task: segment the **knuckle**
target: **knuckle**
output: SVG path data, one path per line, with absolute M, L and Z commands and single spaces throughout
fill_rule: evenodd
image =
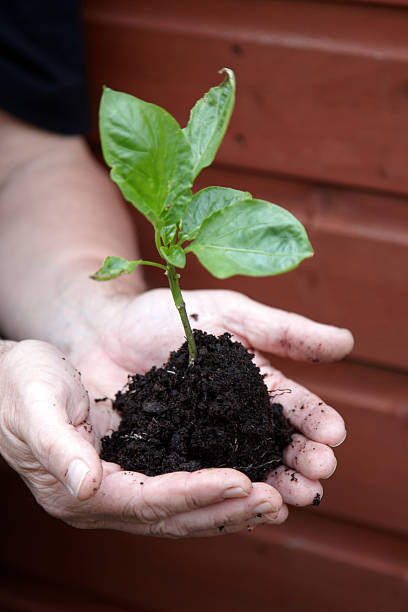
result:
M 195 490 L 192 486 L 192 482 L 191 473 L 186 473 L 184 479 L 182 487 L 182 494 L 185 507 L 187 511 L 194 510 L 201 507 L 199 496 Z
M 66 387 L 62 380 L 57 377 L 51 381 L 49 380 L 32 380 L 26 384 L 26 389 L 25 396 L 34 410 L 40 409 L 44 405 L 52 405 L 53 407 L 59 405 L 64 404 L 67 396 Z
M 134 514 L 136 519 L 142 523 L 147 524 L 156 523 L 162 518 L 161 514 L 156 507 L 146 504 L 142 505 L 144 506 L 134 509 Z
M 147 525 L 159 523 L 168 517 L 168 511 L 156 502 L 150 502 L 148 492 L 143 489 L 143 490 L 139 504 L 135 504 L 130 501 L 125 508 L 124 511 L 125 516 L 133 516 L 137 521 Z
M 165 538 L 172 539 L 179 539 L 187 537 L 192 534 L 185 523 L 177 520 L 170 521 L 162 520 L 157 522 L 153 525 L 148 526 L 149 535 Z
M 38 427 L 32 439 L 35 454 L 39 456 L 40 460 L 48 462 L 52 459 L 58 451 L 61 443 L 59 438 L 56 439 L 49 427 L 46 425 L 42 427 Z

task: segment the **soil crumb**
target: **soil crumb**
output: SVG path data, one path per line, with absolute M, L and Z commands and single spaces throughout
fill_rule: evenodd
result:
M 276 402 L 271 404 L 267 388 L 258 368 L 252 360 L 253 356 L 240 343 L 231 341 L 230 333 L 217 337 L 198 330 L 193 330 L 199 353 L 194 366 L 188 366 L 188 348 L 186 343 L 177 351 L 170 354 L 169 361 L 161 368 L 154 367 L 144 375 L 129 376 L 127 387 L 116 395 L 113 406 L 122 416 L 118 431 L 102 439 L 102 459 L 120 464 L 125 470 L 138 471 L 150 476 L 176 471 L 191 471 L 213 467 L 232 467 L 244 473 L 253 481 L 262 481 L 269 471 L 282 463 L 282 449 L 290 443 L 294 430 L 282 413 L 282 406 Z

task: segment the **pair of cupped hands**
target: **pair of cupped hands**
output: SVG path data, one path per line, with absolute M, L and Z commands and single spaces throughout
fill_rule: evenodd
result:
M 186 312 L 198 314 L 197 327 L 217 335 L 227 331 L 252 351 L 271 391 L 290 390 L 281 397 L 285 414 L 298 431 L 284 453 L 284 464 L 269 474 L 265 482 L 252 483 L 245 475 L 233 469 L 204 469 L 193 473 L 179 472 L 152 477 L 122 470 L 118 465 L 102 461 L 98 454 L 100 438 L 117 427 L 119 419 L 108 402 L 94 402 L 97 398 L 112 397 L 126 382 L 128 373 L 145 372 L 153 365 L 163 365 L 170 351 L 179 347 L 184 340 L 182 328 L 169 291 L 159 289 L 146 292 L 137 297 L 117 296 L 89 317 L 87 332 L 66 345 L 66 355 L 52 345 L 41 341 L 27 340 L 14 344 L 0 359 L 0 452 L 13 469 L 19 473 L 40 505 L 49 513 L 75 527 L 113 529 L 144 535 L 171 537 L 200 537 L 237 532 L 264 523 L 274 526 L 283 523 L 288 515 L 287 505 L 306 506 L 323 495 L 319 480 L 328 478 L 336 469 L 336 459 L 332 449 L 344 440 L 346 432 L 342 417 L 318 397 L 274 369 L 262 355 L 270 353 L 298 360 L 328 362 L 343 358 L 353 347 L 353 339 L 349 331 L 316 323 L 302 317 L 262 305 L 236 292 L 224 291 L 185 291 Z

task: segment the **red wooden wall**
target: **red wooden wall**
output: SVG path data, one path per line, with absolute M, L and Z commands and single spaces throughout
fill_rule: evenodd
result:
M 408 610 L 408 90 L 408 1 L 326 2 L 255 0 L 208 0 L 204 2 L 152 0 L 87 0 L 84 7 L 92 100 L 95 113 L 103 83 L 164 106 L 184 124 L 193 102 L 218 81 L 217 69 L 227 65 L 235 70 L 238 83 L 237 104 L 230 127 L 214 168 L 203 173 L 200 185 L 219 184 L 243 189 L 290 208 L 306 225 L 317 254 L 294 272 L 279 278 L 214 280 L 193 259 L 183 279 L 184 288 L 227 287 L 239 290 L 261 301 L 353 330 L 357 344 L 351 357 L 341 364 L 312 366 L 275 360 L 279 368 L 320 394 L 343 413 L 350 433 L 346 442 L 337 452 L 340 467 L 326 486 L 324 501 L 318 509 L 294 510 L 287 524 L 279 528 L 259 528 L 252 533 L 206 541 L 162 541 L 109 533 L 77 532 L 43 515 L 11 472 L 4 471 L 10 497 L 0 511 L 16 508 L 3 539 L 1 562 L 8 560 L 8 582 L 2 596 L 12 610 L 110 610 L 203 611 L 212 610 L 302 612 L 369 610 L 399 612 Z M 153 256 L 150 228 L 138 217 L 142 252 Z M 155 270 L 146 273 L 150 285 L 164 284 Z M 68 593 L 73 603 L 65 608 L 61 602 Z M 23 597 L 21 575 L 26 577 Z

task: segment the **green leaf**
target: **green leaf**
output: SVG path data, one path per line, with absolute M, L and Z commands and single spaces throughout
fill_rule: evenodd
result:
M 177 229 L 178 229 L 176 224 L 170 224 L 172 225 L 167 225 L 163 227 L 161 227 L 160 232 L 160 236 L 162 237 L 163 241 L 164 244 L 168 244 L 174 240 L 177 234 Z
M 184 268 L 186 264 L 186 257 L 184 249 L 178 244 L 168 247 L 164 246 L 160 246 L 160 253 L 165 260 L 172 265 L 179 268 Z
M 203 222 L 215 212 L 238 201 L 244 200 L 253 198 L 250 193 L 229 188 L 219 187 L 208 187 L 200 191 L 193 196 L 192 200 L 188 206 L 182 225 L 182 240 L 191 240 L 195 238 Z
M 313 251 L 305 230 L 300 222 L 290 213 L 281 207 L 262 200 L 243 200 L 220 210 L 204 221 L 194 242 L 185 249 L 186 252 L 193 252 L 204 266 L 217 278 L 227 278 L 234 275 L 263 276 L 279 274 L 293 269 L 304 259 L 313 255 Z
M 193 179 L 197 176 L 200 171 L 211 164 L 221 143 L 229 122 L 234 105 L 235 97 L 235 77 L 233 71 L 224 67 L 220 72 L 226 72 L 226 79 L 219 85 L 209 90 L 195 105 L 191 110 L 189 122 L 183 130 L 191 146 L 193 154 Z
M 105 88 L 102 97 L 100 109 L 100 129 L 102 148 L 105 160 L 111 168 L 111 177 L 121 189 L 123 196 L 141 212 L 157 227 L 178 222 L 183 217 L 186 206 L 191 199 L 192 171 L 191 148 L 183 132 L 175 119 L 162 108 L 141 100 L 130 95 Z
M 131 274 L 140 265 L 147 265 L 156 267 L 166 270 L 165 266 L 159 263 L 141 260 L 137 260 L 129 261 L 123 258 L 115 256 L 108 256 L 105 260 L 103 266 L 89 278 L 100 281 L 111 280 L 123 274 Z
M 96 273 L 91 276 L 92 279 L 101 281 L 110 280 L 126 273 L 128 274 L 133 273 L 136 267 L 142 263 L 142 260 L 129 261 L 120 257 L 112 256 L 108 256 L 105 260 L 103 265 Z

